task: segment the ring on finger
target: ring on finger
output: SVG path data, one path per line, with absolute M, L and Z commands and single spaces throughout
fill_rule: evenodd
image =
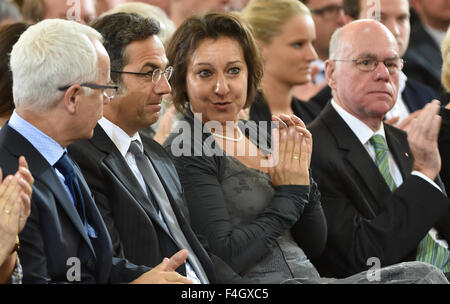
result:
M 10 210 L 5 209 L 4 211 L 8 216 L 10 214 Z
M 297 160 L 299 160 L 299 155 L 298 154 L 294 154 L 292 157 L 292 159 Z

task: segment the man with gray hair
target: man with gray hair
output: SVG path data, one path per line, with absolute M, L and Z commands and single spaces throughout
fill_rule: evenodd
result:
M 403 62 L 399 55 L 398 43 L 388 28 L 374 20 L 357 20 L 334 32 L 330 45 L 330 59 L 326 61 L 326 77 L 333 94 L 333 99 L 309 127 L 314 139 L 312 162 L 312 173 L 319 186 L 322 196 L 321 200 L 328 224 L 328 238 L 324 254 L 315 264 L 323 276 L 343 277 L 365 270 L 372 266 L 382 267 L 405 261 L 415 260 L 432 264 L 446 272 L 450 271 L 448 244 L 450 240 L 450 222 L 449 201 L 435 181 L 440 170 L 441 162 L 437 145 L 437 138 L 441 120 L 438 114 L 440 104 L 436 100 L 426 105 L 417 118 L 409 125 L 408 136 L 400 130 L 383 123 L 383 117 L 393 106 L 397 97 L 399 77 Z
M 88 187 L 80 171 L 67 155 L 66 147 L 78 139 L 91 137 L 95 126 L 102 115 L 103 107 L 116 93 L 117 87 L 111 85 L 109 76 L 110 66 L 109 57 L 102 43 L 102 36 L 90 27 L 71 21 L 54 19 L 43 21 L 28 28 L 12 49 L 10 64 L 13 76 L 13 90 L 15 110 L 9 121 L 0 131 L 0 166 L 7 175 L 17 170 L 17 158 L 22 154 L 28 161 L 30 170 L 35 179 L 31 201 L 31 213 L 26 226 L 20 236 L 22 244 L 19 254 L 24 272 L 23 283 L 112 283 L 133 281 L 137 283 L 167 282 L 189 282 L 191 281 L 172 271 L 186 260 L 186 251 L 179 252 L 150 271 L 148 267 L 132 265 L 125 260 L 113 259 L 111 240 Z

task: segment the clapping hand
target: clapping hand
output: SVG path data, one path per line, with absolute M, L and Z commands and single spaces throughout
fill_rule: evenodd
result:
M 273 154 L 269 156 L 269 175 L 274 186 L 285 185 L 309 185 L 310 181 L 309 176 L 309 168 L 311 159 L 312 147 L 312 135 L 306 128 L 304 124 L 299 118 L 294 115 L 281 115 L 279 116 L 273 116 L 273 120 L 280 120 L 283 122 L 278 129 L 273 129 L 272 134 L 272 146 Z
M 433 100 L 424 107 L 416 118 L 412 119 L 407 133 L 408 135 L 408 140 L 414 159 L 414 170 L 419 171 L 434 181 L 441 168 L 441 160 L 438 148 L 437 140 L 442 118 L 438 115 L 440 107 L 438 100 Z

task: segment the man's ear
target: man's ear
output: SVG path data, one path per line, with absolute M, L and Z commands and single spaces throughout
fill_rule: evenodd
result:
M 327 81 L 327 82 L 331 89 L 335 89 L 336 85 L 336 79 L 335 74 L 336 66 L 336 62 L 332 60 L 326 60 L 325 65 L 325 74 Z
M 72 114 L 75 113 L 79 100 L 83 93 L 83 91 L 82 87 L 76 84 L 77 85 L 73 85 L 66 90 L 64 95 L 63 97 L 64 101 L 64 105 L 67 110 L 68 111 Z

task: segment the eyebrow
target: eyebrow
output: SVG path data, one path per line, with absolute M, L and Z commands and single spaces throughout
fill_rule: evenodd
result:
M 370 53 L 364 53 L 356 57 L 359 58 L 363 58 L 378 59 L 378 56 L 374 55 L 376 54 Z M 394 59 L 399 58 L 401 57 L 397 54 L 394 55 L 390 57 L 385 58 L 384 60 L 389 59 Z
M 207 62 L 200 62 L 193 65 L 196 66 L 202 66 L 200 65 L 212 66 L 212 64 Z M 240 60 L 237 60 L 233 61 L 227 62 L 226 66 L 227 64 L 227 66 L 232 65 L 238 63 L 242 63 L 242 61 Z
M 149 67 L 155 69 L 161 69 L 161 67 L 156 64 L 152 63 L 148 63 L 150 62 L 146 63 L 142 66 L 140 70 L 145 69 L 143 68 Z

